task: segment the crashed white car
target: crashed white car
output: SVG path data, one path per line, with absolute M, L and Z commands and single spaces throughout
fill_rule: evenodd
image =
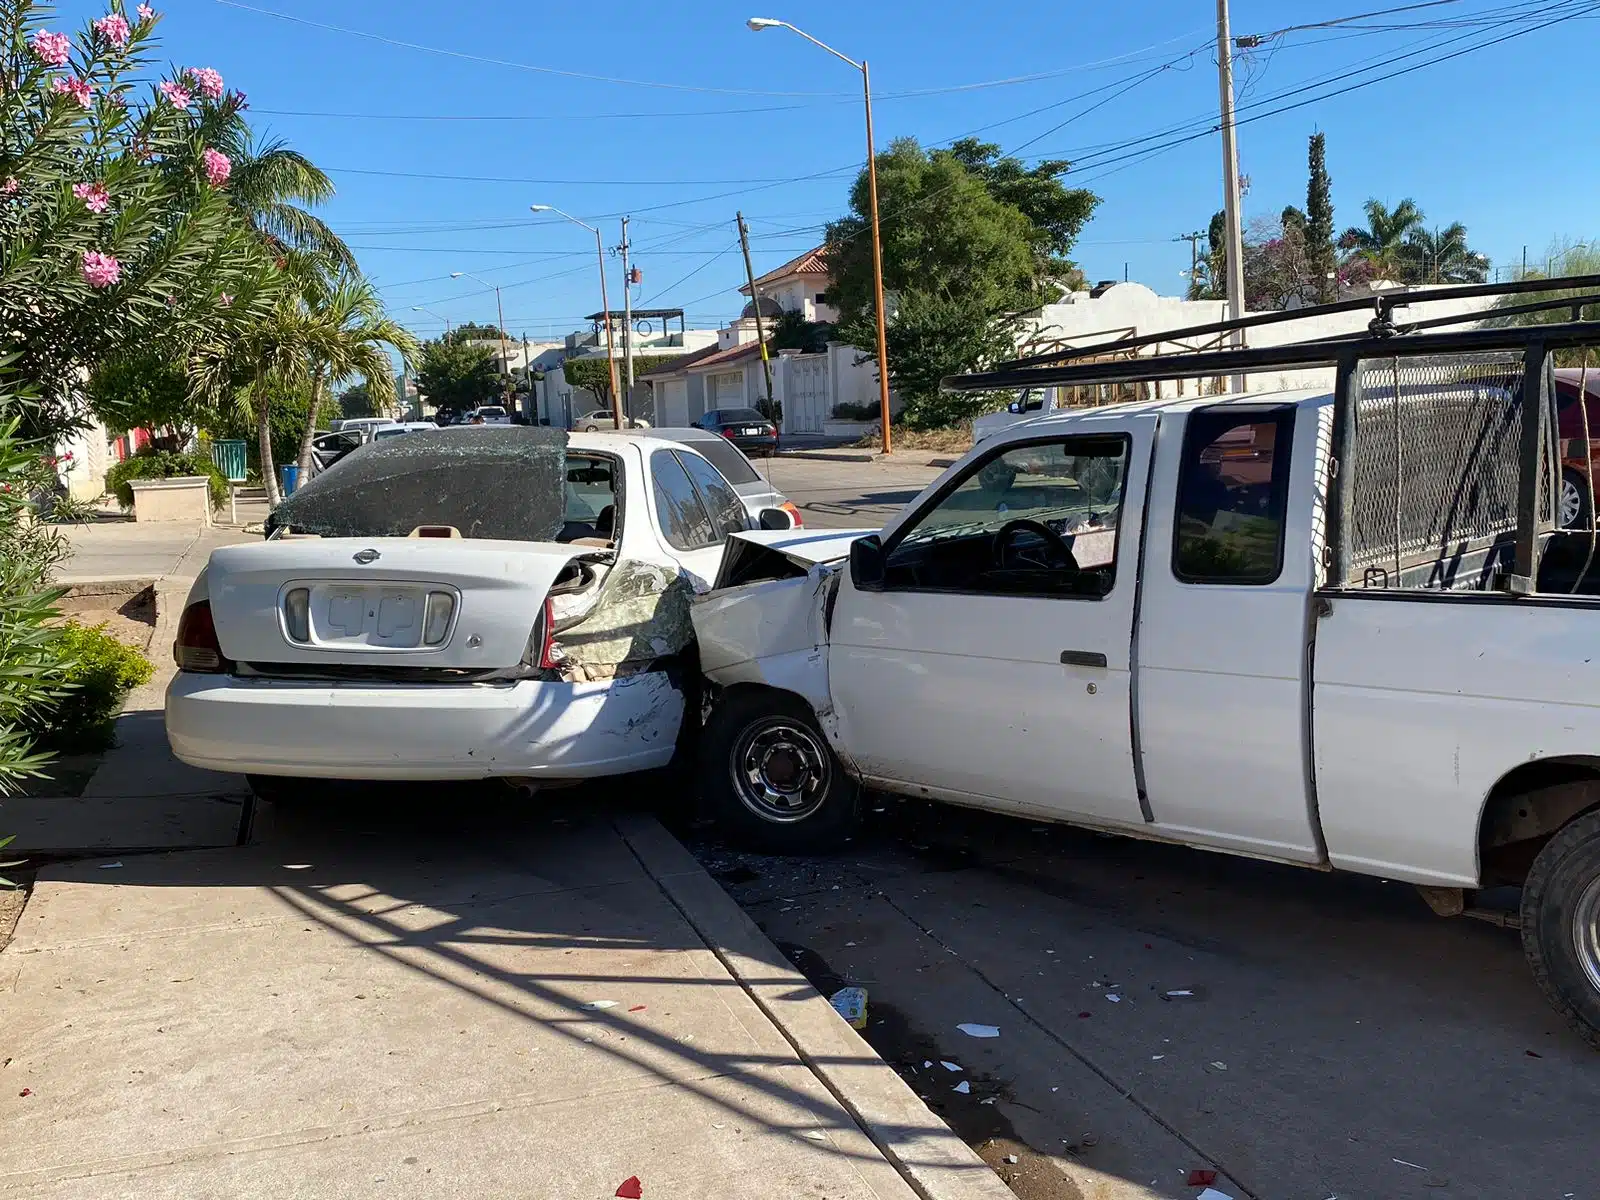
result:
M 755 525 L 735 491 L 710 462 L 684 445 L 623 432 L 573 436 L 553 429 L 515 426 L 424 431 L 364 446 L 280 505 L 270 517 L 268 541 L 217 549 L 189 595 L 174 647 L 179 671 L 166 692 L 166 726 L 174 754 L 195 766 L 248 774 L 259 794 L 271 794 L 296 778 L 435 780 L 504 777 L 550 784 L 662 767 L 673 758 L 694 673 L 688 598 L 716 574 L 728 535 Z M 788 526 L 788 513 L 762 513 L 765 524 Z

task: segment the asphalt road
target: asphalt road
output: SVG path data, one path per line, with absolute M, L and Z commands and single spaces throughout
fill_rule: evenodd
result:
M 1536 993 L 1513 930 L 1433 916 L 1410 888 L 924 804 L 877 799 L 865 831 L 840 855 L 783 860 L 744 853 L 718 842 L 714 828 L 684 827 L 689 847 L 824 993 L 855 984 L 869 991 L 868 1038 L 1026 1200 L 1197 1196 L 1190 1172 L 1216 1170 L 1215 1188 L 1233 1198 L 1471 1197 L 1596 1198 L 1600 1058 L 1570 1033 Z M 878 526 L 940 473 L 932 468 L 777 458 L 772 477 L 816 526 Z M 964 1022 L 998 1026 L 1001 1036 L 976 1041 L 955 1028 Z
M 1217 1189 L 1235 1198 L 1594 1197 L 1600 1058 L 1572 1035 L 1535 992 L 1514 932 L 1463 919 L 1436 919 L 1409 888 L 935 806 L 880 799 L 867 829 L 840 855 L 780 860 L 729 849 L 710 830 L 688 831 L 692 851 L 826 994 L 848 983 L 869 991 L 868 1038 L 958 1131 L 987 1154 L 1024 1198 L 1191 1196 L 1190 1171 L 1218 1170 Z M 999 1026 L 1000 1037 L 977 1041 L 956 1030 L 963 1021 Z
M 879 528 L 942 472 L 939 468 L 870 461 L 838 461 L 806 455 L 781 455 L 769 460 L 756 460 L 757 470 L 770 474 L 771 482 L 802 510 L 806 525 L 825 528 Z

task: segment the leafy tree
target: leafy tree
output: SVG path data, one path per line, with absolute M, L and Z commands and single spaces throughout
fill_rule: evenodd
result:
M 1220 210 L 1213 215 L 1208 227 L 1207 240 L 1207 251 L 1199 261 L 1195 277 L 1190 282 L 1187 298 L 1191 300 L 1226 300 L 1226 213 Z
M 877 158 L 883 245 L 884 287 L 892 299 L 889 370 L 891 381 L 907 404 L 907 421 L 939 423 L 956 412 L 978 411 L 983 398 L 940 398 L 936 381 L 945 374 L 971 370 L 1012 348 L 1024 315 L 1055 296 L 1057 282 L 1071 267 L 1064 255 L 1098 200 L 1089 193 L 1064 187 L 1059 178 L 1067 165 L 1051 161 L 1031 170 L 988 145 L 968 140 L 946 150 L 925 151 L 914 139 L 899 139 Z M 850 190 L 850 213 L 828 226 L 826 254 L 832 279 L 830 298 L 840 310 L 840 338 L 872 355 L 876 348 L 868 181 L 864 170 Z
M 493 354 L 487 347 L 470 345 L 456 338 L 444 338 L 429 341 L 422 346 L 416 377 L 419 393 L 441 411 L 460 413 L 490 402 L 502 392 L 502 381 L 496 369 Z
M 326 203 L 336 192 L 327 174 L 280 139 L 258 142 L 243 119 L 241 105 L 219 115 L 211 140 L 229 155 L 232 166 L 226 194 L 234 210 L 276 259 L 299 255 L 313 260 L 329 271 L 357 272 L 354 254 L 327 224 L 300 205 Z
M 180 442 L 206 422 L 210 410 L 191 395 L 185 369 L 162 352 L 148 352 L 116 356 L 96 366 L 87 388 L 92 411 L 114 435 L 138 428 L 156 431 L 171 429 Z
M 1364 259 L 1371 265 L 1378 279 L 1400 281 L 1406 276 L 1414 257 L 1407 247 L 1408 238 L 1423 227 L 1423 214 L 1409 197 L 1400 201 L 1392 210 L 1376 199 L 1369 199 L 1363 207 L 1368 221 L 1366 228 L 1351 226 L 1340 237 L 1339 246 L 1353 257 Z
M 575 388 L 585 388 L 595 395 L 600 405 L 610 411 L 612 402 L 609 361 L 604 356 L 568 360 L 562 364 L 563 376 Z M 674 361 L 684 355 L 636 355 L 634 359 L 635 380 L 644 374 Z M 622 364 L 618 362 L 618 383 L 625 385 Z
M 341 418 L 350 419 L 378 415 L 368 389 L 363 385 L 357 385 L 342 392 L 338 397 L 338 405 Z
M 1326 167 L 1326 136 L 1320 132 L 1312 135 L 1309 142 L 1307 200 L 1304 228 L 1305 255 L 1310 277 L 1312 299 L 1317 303 L 1328 303 L 1338 299 L 1338 282 L 1335 277 L 1337 263 L 1333 238 L 1333 207 L 1331 197 L 1331 180 Z
M 836 329 L 832 323 L 807 321 L 800 310 L 784 310 L 770 327 L 771 350 L 793 349 L 808 353 L 824 352 L 828 342 L 833 336 Z
M 1600 274 L 1600 243 L 1592 239 L 1586 242 L 1560 238 L 1550 246 L 1545 259 L 1545 270 L 1530 270 L 1525 278 L 1558 277 Z M 1490 323 L 1496 325 L 1532 325 L 1562 323 L 1572 320 L 1572 309 L 1567 307 L 1495 318 Z M 1508 296 L 1500 301 L 1499 308 L 1535 302 L 1577 297 L 1593 293 L 1593 289 L 1552 289 L 1546 292 Z M 1583 366 L 1586 359 L 1592 372 L 1600 373 L 1600 356 L 1595 355 L 1592 348 L 1580 347 L 1556 351 L 1558 366 Z M 1600 304 L 1591 304 L 1582 310 L 1583 319 L 1600 320 Z
M 458 326 L 447 336 L 451 339 L 459 342 L 471 340 L 497 341 L 504 339 L 509 342 L 511 338 L 496 326 L 478 324 L 469 322 Z
M 408 367 L 414 364 L 420 347 L 412 334 L 387 315 L 375 290 L 365 278 L 345 276 L 329 291 L 319 287 L 309 291 L 306 299 L 310 312 L 310 404 L 308 417 L 297 460 L 302 473 L 310 471 L 313 439 L 321 410 L 324 385 L 358 376 L 363 379 L 368 406 L 376 412 L 387 408 L 395 398 L 394 364 L 386 347 L 391 347 Z
M 77 384 L 84 369 L 118 354 L 166 349 L 175 354 L 250 310 L 271 287 L 272 263 L 233 215 L 225 187 L 232 162 L 212 141 L 219 126 L 236 118 L 242 101 L 210 70 L 185 71 L 145 91 L 137 75 L 149 63 L 155 17 L 128 17 L 121 0 L 74 39 L 45 28 L 34 0 L 8 0 L 0 9 L 0 284 L 0 325 L 17 354 L 16 373 L 38 391 L 25 428 L 55 436 L 77 424 L 84 415 Z

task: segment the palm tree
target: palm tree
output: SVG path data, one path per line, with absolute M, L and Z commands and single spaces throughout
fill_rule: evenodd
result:
M 354 272 L 357 268 L 353 253 L 325 222 L 297 204 L 322 204 L 332 198 L 336 190 L 327 175 L 300 152 L 292 149 L 280 140 L 257 144 L 244 135 L 233 159 L 227 192 L 236 210 L 279 257 L 295 254 L 311 257 L 333 268 Z
M 297 459 L 301 473 L 309 473 L 313 442 L 326 386 L 356 375 L 361 377 L 376 407 L 381 409 L 395 399 L 394 364 L 384 347 L 393 347 L 407 368 L 414 365 L 421 348 L 414 336 L 387 315 L 372 285 L 361 276 L 341 276 L 332 288 L 305 297 L 310 320 L 308 354 L 311 393 L 306 425 Z
M 1407 243 L 1408 236 L 1422 227 L 1424 216 L 1411 199 L 1402 199 L 1392 211 L 1377 199 L 1368 199 L 1364 209 L 1368 222 L 1367 228 L 1350 227 L 1339 238 L 1339 247 L 1349 252 L 1351 257 L 1363 259 L 1370 263 L 1377 278 L 1396 281 L 1404 275 L 1408 260 Z
M 1471 250 L 1467 244 L 1467 231 L 1463 224 L 1455 222 L 1443 230 L 1414 229 L 1407 237 L 1407 248 L 1413 261 L 1408 264 L 1415 276 L 1407 281 L 1431 283 L 1481 283 L 1486 281 L 1489 264 L 1485 256 Z

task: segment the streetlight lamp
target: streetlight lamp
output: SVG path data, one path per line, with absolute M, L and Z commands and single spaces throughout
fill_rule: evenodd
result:
M 746 23 L 754 33 L 770 28 L 785 28 L 861 71 L 864 97 L 871 228 L 873 245 L 874 295 L 880 387 L 880 413 L 882 429 L 882 449 L 885 454 L 892 453 L 882 256 L 869 71 L 866 60 L 858 62 L 786 21 L 772 18 L 751 17 Z
M 417 305 L 412 307 L 410 311 L 425 313 L 435 318 L 444 322 L 446 326 L 446 337 L 449 337 L 453 328 L 450 318 L 443 316 L 424 306 Z
M 499 285 L 489 283 L 470 273 L 457 271 L 451 273 L 451 279 L 466 277 L 480 283 L 486 288 L 492 288 L 496 294 L 499 325 L 498 331 L 501 350 L 501 360 L 504 377 L 504 406 L 508 416 L 514 412 L 515 406 L 512 395 L 512 389 L 509 354 L 506 344 L 503 310 Z
M 603 319 L 605 324 L 606 348 L 612 397 L 613 424 L 616 429 L 622 429 L 621 418 L 622 403 L 612 336 L 612 329 L 606 285 L 604 251 L 600 230 L 552 205 L 532 204 L 529 210 L 535 213 L 552 212 L 572 223 L 591 231 L 595 236 L 600 277 Z

